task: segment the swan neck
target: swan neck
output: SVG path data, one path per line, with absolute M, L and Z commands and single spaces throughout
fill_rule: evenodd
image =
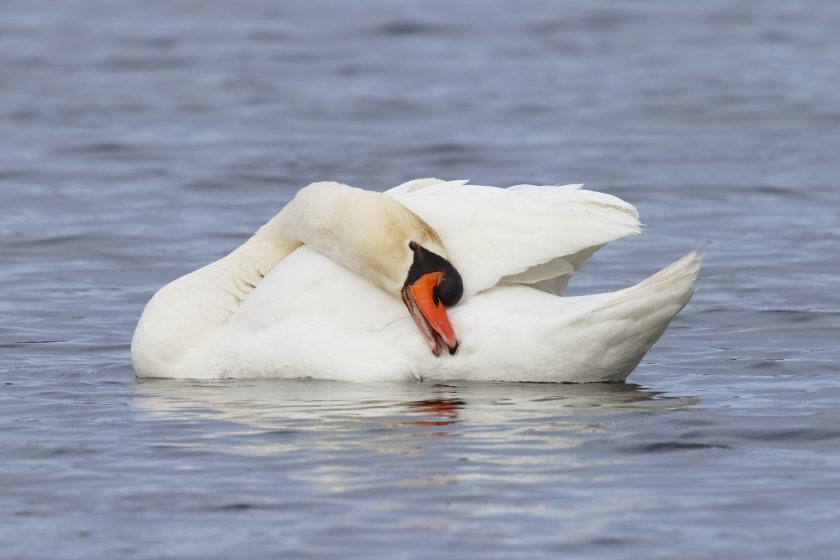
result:
M 154 377 L 171 375 L 173 371 L 187 367 L 194 351 L 207 345 L 226 326 L 248 296 L 274 267 L 302 243 L 288 234 L 284 224 L 286 217 L 282 211 L 264 225 L 249 239 L 223 258 L 181 277 L 160 289 L 147 304 L 138 323 L 132 342 L 132 354 L 135 370 L 138 375 Z

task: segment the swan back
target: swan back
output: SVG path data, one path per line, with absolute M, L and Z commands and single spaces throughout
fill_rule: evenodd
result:
M 553 186 L 522 185 L 506 188 L 471 185 L 463 181 L 443 181 L 435 179 L 420 179 L 395 187 L 386 193 L 419 215 L 445 239 L 449 259 L 460 272 L 464 280 L 464 298 L 500 284 L 527 284 L 552 293 L 562 292 L 569 278 L 595 251 L 608 242 L 640 232 L 638 213 L 632 205 L 611 195 L 581 189 L 581 185 Z

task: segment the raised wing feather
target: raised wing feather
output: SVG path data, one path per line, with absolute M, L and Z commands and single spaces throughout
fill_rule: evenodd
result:
M 614 196 L 581 189 L 581 185 L 553 186 L 519 185 L 505 189 L 494 187 L 470 185 L 465 181 L 443 181 L 435 179 L 419 179 L 396 187 L 386 192 L 421 217 L 439 233 L 445 245 L 448 257 L 463 277 L 465 298 L 501 283 L 523 283 L 554 293 L 562 292 L 569 278 L 598 248 L 611 241 L 640 231 L 637 211 L 633 206 Z

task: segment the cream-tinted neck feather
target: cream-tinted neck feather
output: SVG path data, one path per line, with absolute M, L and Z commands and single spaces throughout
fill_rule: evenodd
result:
M 368 191 L 333 182 L 312 183 L 300 191 L 278 217 L 284 238 L 294 238 L 365 278 L 392 295 L 399 296 L 414 257 L 408 246 L 409 242 L 414 241 L 430 251 L 446 258 L 446 253 L 438 234 L 417 215 L 392 198 L 381 193 Z
M 148 303 L 138 323 L 132 343 L 132 354 L 135 370 L 140 375 L 166 376 L 187 360 L 194 351 L 203 347 L 226 326 L 245 300 L 273 267 L 304 243 L 398 298 L 412 262 L 412 253 L 407 244 L 412 240 L 446 258 L 440 238 L 422 219 L 388 196 L 332 182 L 319 182 L 301 189 L 292 201 L 242 245 L 223 258 L 176 280 L 160 289 Z

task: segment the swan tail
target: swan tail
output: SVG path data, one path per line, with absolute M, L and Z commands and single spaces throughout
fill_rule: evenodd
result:
M 703 258 L 702 254 L 696 250 L 693 250 L 675 262 L 646 279 L 636 286 L 636 288 L 652 288 L 658 286 L 664 287 L 668 286 L 672 289 L 676 289 L 684 294 L 685 298 L 684 304 L 690 299 L 694 292 L 694 284 L 698 275 Z
M 586 336 L 580 340 L 564 340 L 572 352 L 588 346 L 586 355 L 590 358 L 581 364 L 580 381 L 593 380 L 592 371 L 601 371 L 596 380 L 608 382 L 623 382 L 636 367 L 654 344 L 662 335 L 670 323 L 689 301 L 695 291 L 694 285 L 702 262 L 702 255 L 695 250 L 634 286 L 618 292 L 603 294 L 590 301 L 591 307 L 584 313 L 578 314 L 571 324 L 571 332 L 579 331 Z

